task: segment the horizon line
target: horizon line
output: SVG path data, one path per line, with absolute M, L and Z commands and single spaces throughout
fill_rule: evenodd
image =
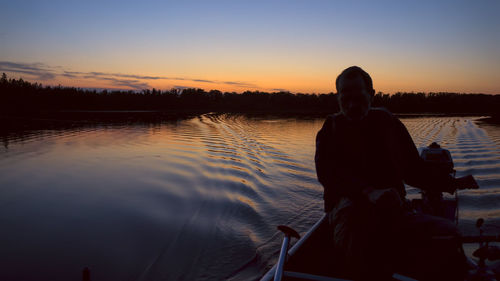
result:
M 179 86 L 175 86 L 170 88 L 164 88 L 148 87 L 139 89 L 139 88 L 134 89 L 106 87 L 94 87 L 72 86 L 65 85 L 60 83 L 58 85 L 49 83 L 45 84 L 37 81 L 33 82 L 20 76 L 18 79 L 14 78 L 10 78 L 7 76 L 8 79 L 19 80 L 21 79 L 32 84 L 36 83 L 43 87 L 51 87 L 74 88 L 80 90 L 86 90 L 100 92 L 106 91 L 121 92 L 129 92 L 140 93 L 144 91 L 148 91 L 157 90 L 163 92 L 174 90 L 172 89 L 183 91 L 187 89 L 199 89 L 207 92 L 214 91 L 218 91 L 222 93 L 231 93 L 242 94 L 246 92 L 253 92 L 270 93 L 268 94 L 284 92 L 296 95 L 299 94 L 311 95 L 334 94 L 338 93 L 333 91 L 329 92 L 309 92 L 291 91 L 284 89 L 268 89 L 272 91 L 260 90 L 252 90 L 248 89 L 243 91 L 224 91 L 217 89 L 211 88 Z M 433 91 L 408 91 L 398 90 L 400 91 L 388 92 L 378 91 L 374 94 L 383 94 L 394 95 L 399 93 L 402 94 L 426 94 L 441 93 L 475 95 L 499 95 L 500 93 L 496 93 L 468 92 Z

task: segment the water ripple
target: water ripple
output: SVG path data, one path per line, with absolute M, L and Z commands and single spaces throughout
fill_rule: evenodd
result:
M 4 137 L 5 148 L 0 159 L 0 220 L 3 224 L 0 238 L 1 258 L 16 270 L 15 264 L 23 264 L 25 270 L 55 280 L 65 280 L 74 275 L 72 268 L 91 266 L 94 273 L 104 280 L 189 280 L 254 279 L 276 261 L 281 241 L 276 225 L 287 224 L 303 234 L 322 214 L 322 186 L 317 182 L 314 163 L 315 136 L 325 119 L 280 118 L 227 114 L 206 114 L 178 121 L 154 124 L 92 124 L 54 129 L 39 129 Z M 421 148 L 435 141 L 449 149 L 455 161 L 457 175 L 474 174 L 481 189 L 459 191 L 460 227 L 464 233 L 475 234 L 474 220 L 481 215 L 490 227 L 500 222 L 500 127 L 480 122 L 477 117 L 423 117 L 401 119 L 408 129 L 416 145 Z M 63 257 L 69 266 L 50 273 L 53 264 L 60 264 Z M 51 258 L 41 259 L 36 253 L 54 253 Z M 410 187 L 407 192 L 412 196 L 418 196 L 418 190 Z M 60 241 L 73 241 L 67 245 Z

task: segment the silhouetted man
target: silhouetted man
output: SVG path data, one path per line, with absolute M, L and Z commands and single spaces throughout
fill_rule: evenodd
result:
M 459 233 L 453 223 L 441 218 L 411 214 L 404 208 L 405 196 L 405 183 L 423 189 L 431 189 L 453 193 L 457 185 L 454 179 L 446 174 L 438 174 L 425 164 L 421 158 L 405 126 L 395 117 L 386 110 L 371 108 L 371 100 L 375 93 L 370 75 L 357 66 L 346 68 L 337 78 L 336 83 L 340 112 L 328 117 L 317 135 L 315 160 L 318 179 L 324 188 L 324 205 L 332 229 L 336 251 L 344 254 L 346 264 L 354 278 L 370 280 L 390 277 L 396 269 L 399 273 L 413 270 L 404 268 L 415 259 L 428 255 L 425 261 L 419 261 L 421 275 L 415 276 L 423 278 L 429 275 L 439 279 L 440 271 L 447 278 L 461 278 L 455 267 L 464 265 L 465 257 L 458 243 L 454 242 L 442 247 L 437 251 L 420 254 L 425 247 L 429 247 L 432 236 L 443 235 L 459 237 Z M 404 263 L 398 262 L 405 258 Z

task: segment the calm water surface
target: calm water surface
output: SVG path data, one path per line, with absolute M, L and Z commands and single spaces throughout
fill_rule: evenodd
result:
M 316 179 L 313 159 L 315 135 L 323 123 L 323 118 L 279 118 L 208 114 L 191 118 L 152 123 L 106 124 L 95 123 L 47 129 L 39 128 L 4 134 L 0 154 L 0 280 L 80 280 L 82 267 L 89 266 L 92 280 L 189 280 L 256 279 L 276 261 L 282 236 L 274 228 L 279 224 L 288 224 L 303 234 L 322 214 L 322 188 Z M 465 233 L 473 235 L 475 219 L 485 217 L 487 231 L 500 233 L 500 126 L 480 122 L 477 117 L 424 117 L 420 118 L 401 118 L 420 148 L 435 140 L 450 150 L 454 159 L 458 177 L 473 173 L 482 189 L 459 192 L 460 228 Z M 410 188 L 409 195 L 415 195 L 417 191 Z

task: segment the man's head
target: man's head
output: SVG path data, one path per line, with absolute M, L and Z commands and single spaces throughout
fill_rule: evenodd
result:
M 373 88 L 372 80 L 368 73 L 359 67 L 357 66 L 351 66 L 343 71 L 336 79 L 336 85 L 338 96 L 338 100 L 341 112 L 350 120 L 357 121 L 362 120 L 366 115 L 370 107 L 372 98 L 375 92 Z

